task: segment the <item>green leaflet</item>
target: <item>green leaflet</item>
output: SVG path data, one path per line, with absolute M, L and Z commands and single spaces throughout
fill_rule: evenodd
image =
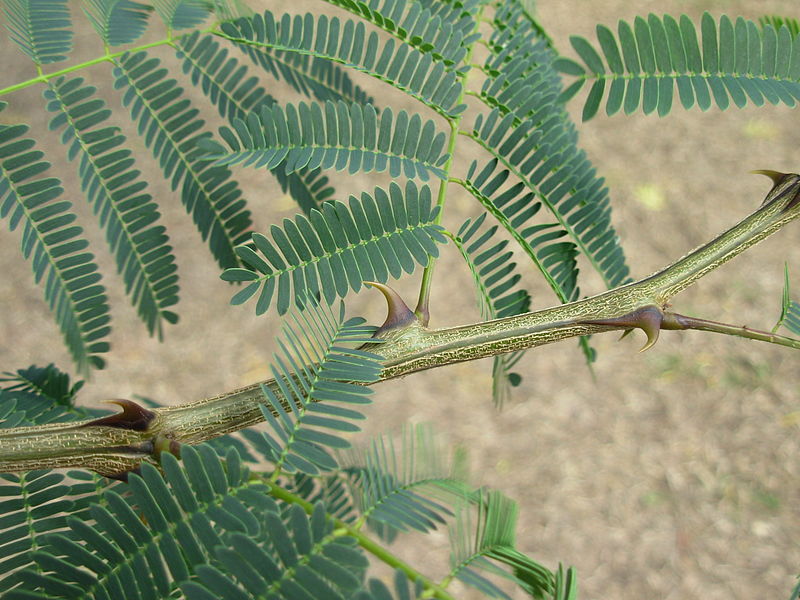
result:
M 0 397 L 0 401 L 4 407 L 1 428 L 24 426 L 28 424 L 39 424 L 64 421 L 87 417 L 98 412 L 80 408 L 75 406 L 75 398 L 78 392 L 84 385 L 84 381 L 77 381 L 74 385 L 70 385 L 70 376 L 51 364 L 45 367 L 31 366 L 25 369 L 20 369 L 13 373 L 3 373 L 0 380 Z M 14 417 L 9 416 L 16 410 Z
M 390 108 L 383 109 L 379 118 L 373 106 L 327 102 L 323 105 L 301 103 L 296 107 L 289 103 L 284 110 L 279 106 L 264 106 L 259 113 L 250 113 L 245 120 L 234 119 L 233 130 L 224 126 L 219 130 L 229 149 L 212 140 L 203 140 L 199 146 L 219 165 L 242 165 L 274 169 L 282 164 L 287 174 L 303 169 L 314 170 L 318 168 L 346 170 L 350 173 L 388 170 L 391 176 L 428 179 L 430 172 L 438 177 L 445 177 L 441 167 L 449 156 L 444 152 L 445 134 L 436 131 L 434 121 L 423 122 L 419 115 L 400 111 L 396 119 Z
M 221 267 L 231 267 L 239 263 L 233 248 L 244 240 L 251 225 L 250 214 L 236 182 L 230 179 L 230 170 L 212 164 L 198 148 L 198 143 L 212 134 L 202 131 L 204 122 L 198 118 L 198 110 L 193 108 L 174 79 L 166 79 L 167 70 L 160 68 L 159 58 L 149 58 L 145 51 L 133 55 L 126 55 L 117 61 L 114 71 L 116 89 L 124 89 L 123 104 L 130 109 L 131 118 L 137 123 L 139 133 L 158 161 L 166 178 L 170 179 L 173 190 L 181 185 L 181 198 L 203 239 L 207 241 L 213 255 Z
M 454 524 L 450 529 L 451 551 L 451 570 L 449 575 L 479 590 L 488 597 L 509 599 L 507 595 L 482 573 L 491 574 L 514 582 L 533 598 L 551 597 L 555 589 L 554 573 L 515 549 L 516 525 L 518 509 L 516 503 L 497 491 L 492 490 L 487 493 L 482 491 L 476 494 L 473 507 L 466 505 L 462 507 Z M 514 573 L 509 573 L 499 567 L 497 563 L 512 567 Z
M 241 47 L 252 62 L 277 80 L 282 80 L 299 93 L 323 101 L 336 101 L 340 100 L 353 101 L 361 104 L 372 103 L 372 98 L 359 86 L 354 84 L 347 71 L 331 61 L 324 58 L 289 52 L 282 52 L 250 46 Z
M 100 284 L 101 276 L 92 254 L 86 251 L 88 243 L 82 236 L 82 229 L 74 224 L 75 218 L 68 201 L 60 199 L 62 191 L 59 179 L 39 176 L 50 168 L 50 164 L 42 160 L 43 153 L 33 149 L 35 141 L 21 137 L 29 130 L 26 125 L 0 126 L 0 218 L 8 218 L 11 231 L 22 223 L 22 252 L 24 257 L 31 259 L 35 282 L 44 282 L 45 298 L 61 330 L 68 348 L 80 372 L 85 374 L 90 367 L 102 368 L 105 362 L 99 355 L 108 351 L 109 345 L 105 339 L 111 330 L 108 324 L 110 319 L 105 290 Z
M 143 4 L 129 0 L 86 0 L 85 12 L 94 28 L 106 44 L 112 47 L 132 43 L 139 39 L 144 33 L 148 25 L 147 20 L 152 9 L 149 5 Z
M 308 515 L 298 506 L 280 505 L 269 497 L 269 488 L 252 477 L 235 451 L 229 451 L 223 462 L 208 446 L 188 447 L 182 449 L 183 465 L 168 453 L 162 456 L 163 474 L 150 464 L 143 465 L 139 476 L 131 473 L 125 495 L 106 489 L 84 518 L 66 517 L 67 530 L 48 536 L 48 544 L 32 553 L 36 565 L 18 572 L 19 585 L 5 596 L 11 600 L 32 597 L 27 594 L 38 589 L 57 596 L 119 598 L 168 597 L 180 591 L 188 598 L 254 598 L 268 591 L 293 597 L 298 589 L 311 589 L 321 598 L 349 596 L 361 587 L 367 560 L 350 539 L 331 536 L 334 526 L 320 503 Z
M 800 335 L 800 303 L 796 302 L 791 299 L 788 264 L 784 265 L 784 282 L 781 305 L 781 313 L 777 323 L 772 330 L 773 333 L 777 332 L 780 327 L 784 327 L 796 335 Z
M 555 100 L 562 94 L 561 82 L 554 68 L 555 54 L 516 1 L 506 0 L 495 17 L 500 24 L 490 39 L 492 51 L 485 64 L 487 75 L 480 96 L 492 110 L 478 115 L 471 132 L 465 132 L 535 193 L 610 288 L 626 282 L 629 270 L 612 222 L 608 190 L 583 152 L 577 145 L 577 133 L 562 105 Z
M 429 426 L 419 425 L 404 429 L 399 443 L 389 436 L 376 437 L 369 445 L 339 452 L 338 461 L 349 478 L 351 493 L 362 519 L 373 527 L 377 524 L 402 532 L 411 530 L 427 532 L 445 523 L 445 518 L 453 513 L 442 501 L 451 503 L 465 497 L 468 492 L 463 455 L 456 455 L 452 460 L 434 437 Z
M 294 220 L 284 220 L 283 227 L 271 226 L 270 238 L 260 233 L 252 234 L 252 245 L 239 246 L 236 251 L 248 268 L 227 269 L 221 276 L 225 281 L 243 281 L 247 285 L 232 298 L 232 304 L 241 304 L 259 292 L 256 314 L 262 314 L 271 306 L 274 295 L 279 314 L 283 314 L 293 305 L 319 293 L 329 305 L 338 297 L 343 298 L 349 290 L 358 291 L 366 280 L 384 283 L 391 277 L 399 278 L 403 272 L 411 274 L 417 265 L 427 265 L 429 257 L 438 255 L 436 244 L 446 241 L 435 221 L 437 209 L 431 207 L 431 193 L 428 187 L 417 188 L 410 180 L 404 190 L 393 182 L 387 191 L 377 187 L 373 195 L 363 193 L 360 200 L 352 196 L 348 206 L 338 202 L 326 202 L 320 210 L 312 210 L 310 216 L 297 215 Z
M 96 88 L 84 85 L 83 78 L 62 79 L 50 83 L 44 94 L 49 111 L 56 113 L 49 125 L 51 130 L 62 129 L 61 140 L 67 147 L 67 155 L 72 160 L 79 156 L 79 175 L 82 189 L 97 215 L 116 260 L 117 271 L 122 276 L 126 291 L 152 336 L 155 332 L 161 337 L 163 322 L 176 323 L 178 315 L 166 309 L 178 302 L 177 268 L 164 226 L 159 224 L 160 215 L 150 194 L 145 192 L 147 185 L 140 177 L 141 173 L 135 169 L 131 151 L 123 147 L 126 140 L 117 127 L 103 125 L 111 112 L 102 100 L 95 96 Z
M 67 0 L 3 0 L 3 11 L 7 19 L 7 26 L 11 38 L 24 53 L 38 65 L 48 64 L 65 60 L 72 49 L 73 31 Z
M 775 30 L 779 30 L 782 26 L 786 26 L 789 30 L 792 36 L 795 37 L 800 33 L 800 21 L 795 17 L 772 15 L 759 17 L 759 24 L 763 27 L 772 26 Z
M 70 480 L 64 474 L 48 470 L 40 470 L 21 474 L 0 474 L 0 549 L 0 595 L 19 583 L 17 570 L 33 564 L 32 551 L 46 546 L 47 536 L 54 532 L 65 532 L 67 513 L 85 515 L 89 502 L 101 484 L 100 476 L 69 471 Z M 71 385 L 69 376 L 52 365 L 42 368 L 33 366 L 0 376 L 0 428 L 6 428 L 67 421 L 99 415 L 101 411 L 82 409 L 74 405 L 75 396 L 82 386 L 83 380 Z
M 465 183 L 466 187 L 482 205 L 512 236 L 529 256 L 562 303 L 577 299 L 580 293 L 577 283 L 578 271 L 576 259 L 578 253 L 574 242 L 562 240 L 568 233 L 557 223 L 537 223 L 531 220 L 544 206 L 522 182 L 506 186 L 510 171 L 498 168 L 498 161 L 492 160 L 478 173 L 477 163 L 473 162 Z
M 461 226 L 454 241 L 471 271 L 476 289 L 476 294 L 482 319 L 489 320 L 523 313 L 530 310 L 530 296 L 526 290 L 516 287 L 521 277 L 516 271 L 516 263 L 511 262 L 512 252 L 506 250 L 509 241 L 505 240 L 494 243 L 493 238 L 500 226 L 496 225 L 482 231 L 482 226 L 489 213 L 484 213 L 474 221 L 468 220 Z M 519 385 L 521 378 L 519 374 L 510 371 L 524 353 L 510 353 L 493 357 L 493 399 L 496 406 L 501 407 L 510 396 L 510 387 Z
M 378 9 L 378 2 L 366 2 L 358 0 L 325 0 L 331 4 L 341 7 L 381 28 L 424 53 L 430 52 L 435 58 L 443 60 L 447 65 L 459 65 L 467 52 L 464 46 L 464 36 L 472 30 L 472 22 L 468 17 L 458 18 L 453 13 L 461 13 L 451 9 L 444 3 L 426 6 L 419 2 L 406 0 L 384 0 Z
M 447 69 L 443 60 L 438 60 L 430 53 L 424 54 L 402 42 L 397 44 L 393 38 L 382 43 L 374 30 L 368 34 L 363 22 L 349 20 L 342 22 L 336 17 L 307 15 L 291 17 L 285 14 L 279 21 L 269 12 L 246 19 L 241 19 L 233 23 L 223 23 L 220 28 L 226 38 L 240 45 L 285 52 L 300 53 L 346 65 L 392 85 L 446 116 L 454 116 L 466 109 L 465 105 L 455 105 L 463 90 L 456 73 Z
M 273 105 L 275 101 L 258 83 L 257 77 L 249 77 L 246 67 L 240 65 L 236 59 L 228 56 L 228 49 L 220 49 L 219 44 L 210 36 L 201 36 L 197 32 L 180 40 L 177 57 L 184 59 L 183 69 L 190 74 L 194 85 L 199 85 L 208 98 L 217 108 L 221 116 L 229 120 L 246 118 L 247 114 L 258 111 L 261 107 Z M 319 208 L 322 202 L 331 198 L 335 191 L 328 183 L 328 178 L 319 170 L 302 169 L 288 175 L 279 167 L 272 170 L 284 192 L 288 192 L 306 214 L 313 208 Z
M 375 341 L 371 336 L 375 328 L 364 325 L 364 319 L 344 319 L 344 305 L 340 306 L 337 314 L 313 301 L 307 301 L 304 310 L 293 313 L 294 326 L 285 325 L 280 343 L 281 355 L 274 356 L 271 371 L 276 383 L 272 386 L 261 385 L 265 400 L 262 412 L 272 432 L 262 432 L 264 444 L 258 445 L 275 467 L 274 480 L 281 471 L 290 473 L 299 472 L 314 475 L 337 468 L 337 463 L 328 449 L 350 447 L 349 442 L 337 434 L 361 431 L 352 421 L 365 419 L 357 406 L 369 403 L 372 390 L 364 386 L 378 380 L 382 368 L 379 355 L 355 348 Z
M 786 318 L 784 322 L 784 326 L 796 335 L 800 335 L 800 302 L 792 301 L 787 309 Z
M 759 107 L 766 102 L 793 106 L 800 97 L 800 47 L 791 28 L 791 21 L 762 19 L 762 26 L 740 17 L 734 22 L 724 14 L 717 22 L 706 12 L 700 20 L 700 37 L 694 23 L 684 14 L 678 20 L 668 15 L 661 18 L 651 14 L 646 18 L 637 17 L 632 26 L 620 20 L 617 39 L 608 28 L 598 25 L 597 32 L 602 56 L 586 39 L 575 36 L 570 39 L 586 68 L 565 58 L 559 62 L 562 70 L 578 77 L 574 92 L 586 81 L 595 80 L 584 108 L 584 121 L 593 118 L 605 97 L 607 114 L 611 115 L 622 109 L 627 115 L 641 107 L 645 115 L 656 111 L 661 117 L 672 111 L 676 88 L 680 103 L 686 110 L 696 105 L 704 111 L 715 105 L 723 111 L 732 104 L 740 108 L 751 102 Z
M 168 28 L 174 30 L 180 30 L 195 27 L 205 22 L 214 9 L 215 2 L 208 0 L 152 0 L 152 5 L 159 16 Z

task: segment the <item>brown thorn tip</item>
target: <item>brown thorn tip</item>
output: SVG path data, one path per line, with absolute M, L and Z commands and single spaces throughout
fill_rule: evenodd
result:
M 116 399 L 108 401 L 108 403 L 116 404 L 122 408 L 122 412 L 99 418 L 86 423 L 84 426 L 104 426 L 128 429 L 139 431 L 146 431 L 151 421 L 156 418 L 156 413 L 141 406 L 135 402 L 125 399 Z
M 365 284 L 375 288 L 383 294 L 387 301 L 388 309 L 386 320 L 378 329 L 374 335 L 377 337 L 389 330 L 406 326 L 413 322 L 418 320 L 415 314 L 411 311 L 397 292 L 388 286 L 377 282 L 365 281 Z

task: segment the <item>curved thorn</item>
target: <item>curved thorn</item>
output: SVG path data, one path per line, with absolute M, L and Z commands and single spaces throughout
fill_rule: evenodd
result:
M 655 345 L 659 338 L 661 321 L 664 315 L 660 310 L 656 309 L 654 310 L 644 310 L 640 316 L 639 326 L 646 335 L 647 339 L 646 343 L 638 352 L 643 352 Z
M 619 317 L 605 319 L 591 320 L 583 320 L 579 322 L 585 324 L 600 325 L 626 329 L 623 337 L 629 333 L 633 328 L 639 328 L 646 334 L 647 340 L 645 344 L 640 350 L 640 353 L 652 347 L 658 340 L 664 314 L 662 310 L 656 306 L 652 305 L 648 305 L 626 314 Z
M 108 403 L 115 404 L 122 408 L 122 412 L 103 417 L 87 422 L 82 426 L 104 426 L 128 429 L 139 431 L 143 431 L 147 430 L 150 423 L 156 417 L 156 413 L 145 408 L 130 400 L 124 399 L 109 400 Z
M 386 299 L 388 311 L 386 319 L 376 332 L 374 337 L 378 337 L 387 331 L 398 328 L 407 326 L 414 322 L 419 322 L 417 316 L 411 311 L 397 292 L 388 286 L 377 282 L 365 281 L 365 284 L 375 288 L 383 294 Z
M 752 173 L 765 175 L 773 181 L 773 187 L 767 195 L 762 203 L 763 206 L 791 195 L 791 198 L 783 209 L 783 212 L 789 211 L 797 205 L 800 201 L 800 193 L 798 190 L 798 182 L 800 182 L 800 177 L 796 174 L 791 174 L 783 173 L 771 170 L 757 170 Z
M 751 171 L 752 174 L 760 174 L 768 177 L 772 180 L 774 185 L 778 185 L 781 181 L 787 174 L 785 173 L 767 169 L 759 169 Z

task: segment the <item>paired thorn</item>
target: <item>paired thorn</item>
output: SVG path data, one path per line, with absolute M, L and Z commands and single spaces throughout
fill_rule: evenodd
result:
M 143 431 L 147 430 L 149 425 L 156 417 L 156 413 L 141 406 L 135 402 L 125 399 L 108 400 L 108 403 L 115 404 L 122 408 L 122 412 L 96 419 L 86 423 L 82 426 L 103 426 L 130 429 L 136 431 Z
M 673 329 L 671 320 L 665 318 L 665 313 L 657 306 L 649 305 L 619 317 L 593 320 L 581 320 L 580 324 L 600 325 L 626 329 L 622 337 L 626 336 L 635 328 L 641 329 L 645 333 L 647 340 L 640 352 L 646 351 L 656 343 L 659 337 L 660 329 Z

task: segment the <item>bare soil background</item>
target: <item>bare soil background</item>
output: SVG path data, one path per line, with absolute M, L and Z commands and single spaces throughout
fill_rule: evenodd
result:
M 432 422 L 451 444 L 468 447 L 475 482 L 500 488 L 520 503 L 519 548 L 545 563 L 577 566 L 582 598 L 705 598 L 710 599 L 787 598 L 800 568 L 800 462 L 800 376 L 797 354 L 787 349 L 709 334 L 665 332 L 654 349 L 639 355 L 640 337 L 595 336 L 593 343 L 600 353 L 592 377 L 572 340 L 528 353 L 518 368 L 525 378 L 501 413 L 492 406 L 489 361 L 461 364 L 380 385 L 369 413 L 368 433 L 395 430 L 404 423 Z M 635 277 L 647 275 L 727 228 L 759 203 L 769 188 L 768 180 L 746 174 L 750 169 L 800 170 L 797 147 L 798 113 L 783 106 L 722 111 L 674 110 L 670 116 L 599 116 L 580 127 L 582 145 L 610 186 L 616 224 Z M 103 266 L 115 320 L 108 368 L 95 374 L 80 396 L 87 404 L 139 394 L 169 405 L 213 395 L 265 378 L 279 322 L 273 313 L 256 319 L 251 306 L 229 308 L 231 288 L 222 281 L 177 198 L 162 181 L 149 189 L 160 201 L 181 273 L 180 324 L 167 329 L 165 344 L 149 338 L 128 304 L 70 165 L 58 169 Z M 798 231 L 794 224 L 711 275 L 674 300 L 678 312 L 769 329 L 778 317 L 784 259 L 788 261 L 795 281 L 800 282 Z M 71 364 L 45 303 L 18 251 L 20 236 L 4 228 L 0 236 L 0 368 L 7 370 L 52 362 L 68 370 Z M 539 17 L 562 52 L 574 57 L 567 37 L 577 33 L 594 41 L 594 26 L 649 13 L 700 16 L 703 10 L 751 18 L 770 13 L 799 16 L 795 1 L 641 1 L 540 1 Z M 467 323 L 478 318 L 468 274 L 451 246 L 437 267 L 431 310 L 433 327 Z M 237 174 L 254 211 L 257 230 L 296 211 L 268 174 L 241 169 Z M 47 133 L 40 88 L 11 94 L 2 121 L 30 123 L 50 161 L 63 165 L 64 156 L 56 137 Z M 430 565 L 432 576 L 446 567 L 447 535 L 401 538 L 396 550 L 417 565 Z M 1 41 L 5 85 L 34 76 L 33 68 L 6 39 Z M 376 292 L 363 292 L 348 301 L 349 311 L 380 324 L 385 309 Z M 478 208 L 454 189 L 449 194 L 445 224 L 454 229 Z M 382 178 L 333 176 L 338 199 L 385 182 Z M 119 97 L 111 88 L 106 64 L 82 72 L 119 108 Z M 91 58 L 103 51 L 88 27 L 79 37 L 75 59 Z M 420 107 L 356 75 L 384 105 L 394 101 L 414 111 Z M 337 12 L 324 3 L 280 2 L 275 10 Z M 158 171 L 141 140 L 128 136 L 145 174 Z M 536 307 L 551 305 L 553 299 L 526 267 Z M 599 293 L 602 284 L 584 267 L 583 293 Z M 410 302 L 416 297 L 418 276 L 396 284 Z M 281 82 L 267 87 L 275 97 L 298 100 Z M 586 91 L 569 105 L 577 120 Z M 475 151 L 462 139 L 465 166 Z M 209 122 L 216 127 L 215 111 L 205 110 Z M 117 109 L 115 119 L 124 125 L 126 114 Z M 197 90 L 191 91 L 199 105 L 207 106 Z M 458 597 L 476 597 L 469 591 L 458 591 Z

